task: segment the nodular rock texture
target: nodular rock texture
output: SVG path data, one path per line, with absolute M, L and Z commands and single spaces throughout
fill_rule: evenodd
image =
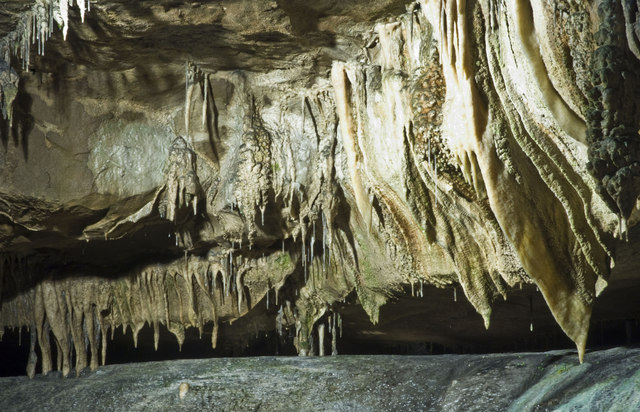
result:
M 80 378 L 59 379 L 56 374 L 30 380 L 25 377 L 0 378 L 0 406 L 3 411 L 35 410 L 156 411 L 208 410 L 219 411 L 380 411 L 401 410 L 424 411 L 622 411 L 637 410 L 640 405 L 638 390 L 640 374 L 637 367 L 640 357 L 640 350 L 616 348 L 587 354 L 589 359 L 580 365 L 574 352 L 560 351 L 534 354 L 452 355 L 426 356 L 348 356 L 317 358 L 268 357 L 171 361 L 107 366 Z
M 584 355 L 594 301 L 607 284 L 616 259 L 616 238 L 627 237 L 637 220 L 637 200 L 640 190 L 638 33 L 637 6 L 610 1 L 438 0 L 364 2 L 240 1 L 154 2 L 38 0 L 10 2 L 0 45 L 0 96 L 2 143 L 0 160 L 0 328 L 29 327 L 32 338 L 28 374 L 34 376 L 39 355 L 44 374 L 57 367 L 64 374 L 105 363 L 107 335 L 119 327 L 133 331 L 134 342 L 143 325 L 165 326 L 182 345 L 186 328 L 207 329 L 215 348 L 219 324 L 246 316 L 259 302 L 274 305 L 272 329 L 292 331 L 300 355 L 319 353 L 312 335 L 336 335 L 340 317 L 335 305 L 353 295 L 375 324 L 382 306 L 409 286 L 415 295 L 424 283 L 445 287 L 459 286 L 489 328 L 493 302 L 526 285 L 536 285 L 560 327 Z

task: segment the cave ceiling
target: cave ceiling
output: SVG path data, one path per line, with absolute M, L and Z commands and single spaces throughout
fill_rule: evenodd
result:
M 219 339 L 245 346 L 248 336 L 271 330 L 302 355 L 336 352 L 346 317 L 381 326 L 364 332 L 362 338 L 448 343 L 515 339 L 533 330 L 535 305 L 575 344 L 582 360 L 594 319 L 637 317 L 632 291 L 637 287 L 637 202 L 640 191 L 640 13 L 635 2 L 562 0 L 543 2 L 521 0 L 317 1 L 205 1 L 25 0 L 0 3 L 0 328 L 29 328 L 31 340 L 27 374 L 59 369 L 65 374 L 106 361 L 108 339 L 118 327 L 130 333 L 137 347 L 139 332 L 150 326 L 156 349 L 163 329 L 174 335 L 181 347 L 194 329 L 215 348 Z M 519 330 L 509 314 L 509 301 L 525 321 Z

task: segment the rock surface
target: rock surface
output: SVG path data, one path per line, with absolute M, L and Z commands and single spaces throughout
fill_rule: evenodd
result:
M 270 320 L 248 326 L 238 339 L 239 348 L 257 332 L 274 331 L 291 336 L 300 355 L 318 353 L 320 329 L 335 337 L 342 304 L 360 305 L 374 324 L 379 321 L 382 307 L 402 295 L 423 296 L 424 283 L 464 294 L 487 328 L 495 319 L 496 302 L 520 290 L 539 291 L 558 325 L 584 355 L 597 298 L 604 290 L 638 286 L 637 200 L 640 192 L 638 6 L 614 1 L 436 0 L 254 1 L 101 1 L 27 0 L 6 3 L 0 42 L 0 138 L 0 328 L 29 327 L 32 339 L 27 372 L 94 368 L 106 359 L 107 336 L 117 328 L 131 331 L 134 345 L 145 324 L 154 328 L 156 348 L 164 327 L 182 344 L 191 327 L 216 345 L 221 325 L 258 314 Z M 452 324 L 454 308 L 446 306 L 419 326 Z M 638 319 L 638 309 L 620 305 L 607 312 L 608 320 Z M 517 305 L 521 324 L 533 323 L 533 297 Z M 429 341 L 441 344 L 457 340 L 450 331 L 440 329 Z
M 617 348 L 589 353 L 587 362 L 579 365 L 575 352 L 560 351 L 540 353 L 473 355 L 403 356 L 345 356 L 318 358 L 270 357 L 172 361 L 106 366 L 77 378 L 62 379 L 58 373 L 29 380 L 25 377 L 0 378 L 0 407 L 4 411 L 34 410 L 159 411 L 203 410 L 222 411 L 380 411 L 402 410 L 423 411 L 631 411 L 640 408 L 640 372 L 637 367 L 640 362 L 640 350 Z

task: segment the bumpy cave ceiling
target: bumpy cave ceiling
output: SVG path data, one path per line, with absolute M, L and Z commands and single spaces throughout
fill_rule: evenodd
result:
M 640 192 L 640 14 L 638 2 L 610 0 L 435 0 L 403 1 L 327 0 L 229 1 L 17 0 L 0 3 L 0 327 L 9 335 L 17 328 L 28 331 L 27 373 L 80 370 L 106 362 L 108 344 L 117 328 L 145 350 L 202 340 L 221 353 L 238 353 L 256 341 L 282 353 L 327 354 L 369 345 L 424 345 L 470 351 L 531 349 L 531 342 L 564 341 L 559 330 L 575 344 L 582 359 L 588 342 L 606 344 L 605 333 L 621 321 L 627 341 L 637 334 L 638 200 Z

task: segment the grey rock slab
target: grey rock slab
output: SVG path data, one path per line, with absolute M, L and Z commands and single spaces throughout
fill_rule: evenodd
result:
M 83 372 L 80 377 L 63 378 L 57 373 L 34 378 L 14 377 L 0 379 L 0 411 L 44 410 L 143 411 L 211 410 L 216 411 L 484 411 L 627 411 L 640 409 L 640 349 L 616 348 L 588 353 L 582 366 L 574 351 L 512 354 L 416 356 L 348 356 L 303 358 L 295 357 L 224 358 L 107 365 L 94 372 Z M 180 385 L 187 383 L 189 388 L 180 398 Z

